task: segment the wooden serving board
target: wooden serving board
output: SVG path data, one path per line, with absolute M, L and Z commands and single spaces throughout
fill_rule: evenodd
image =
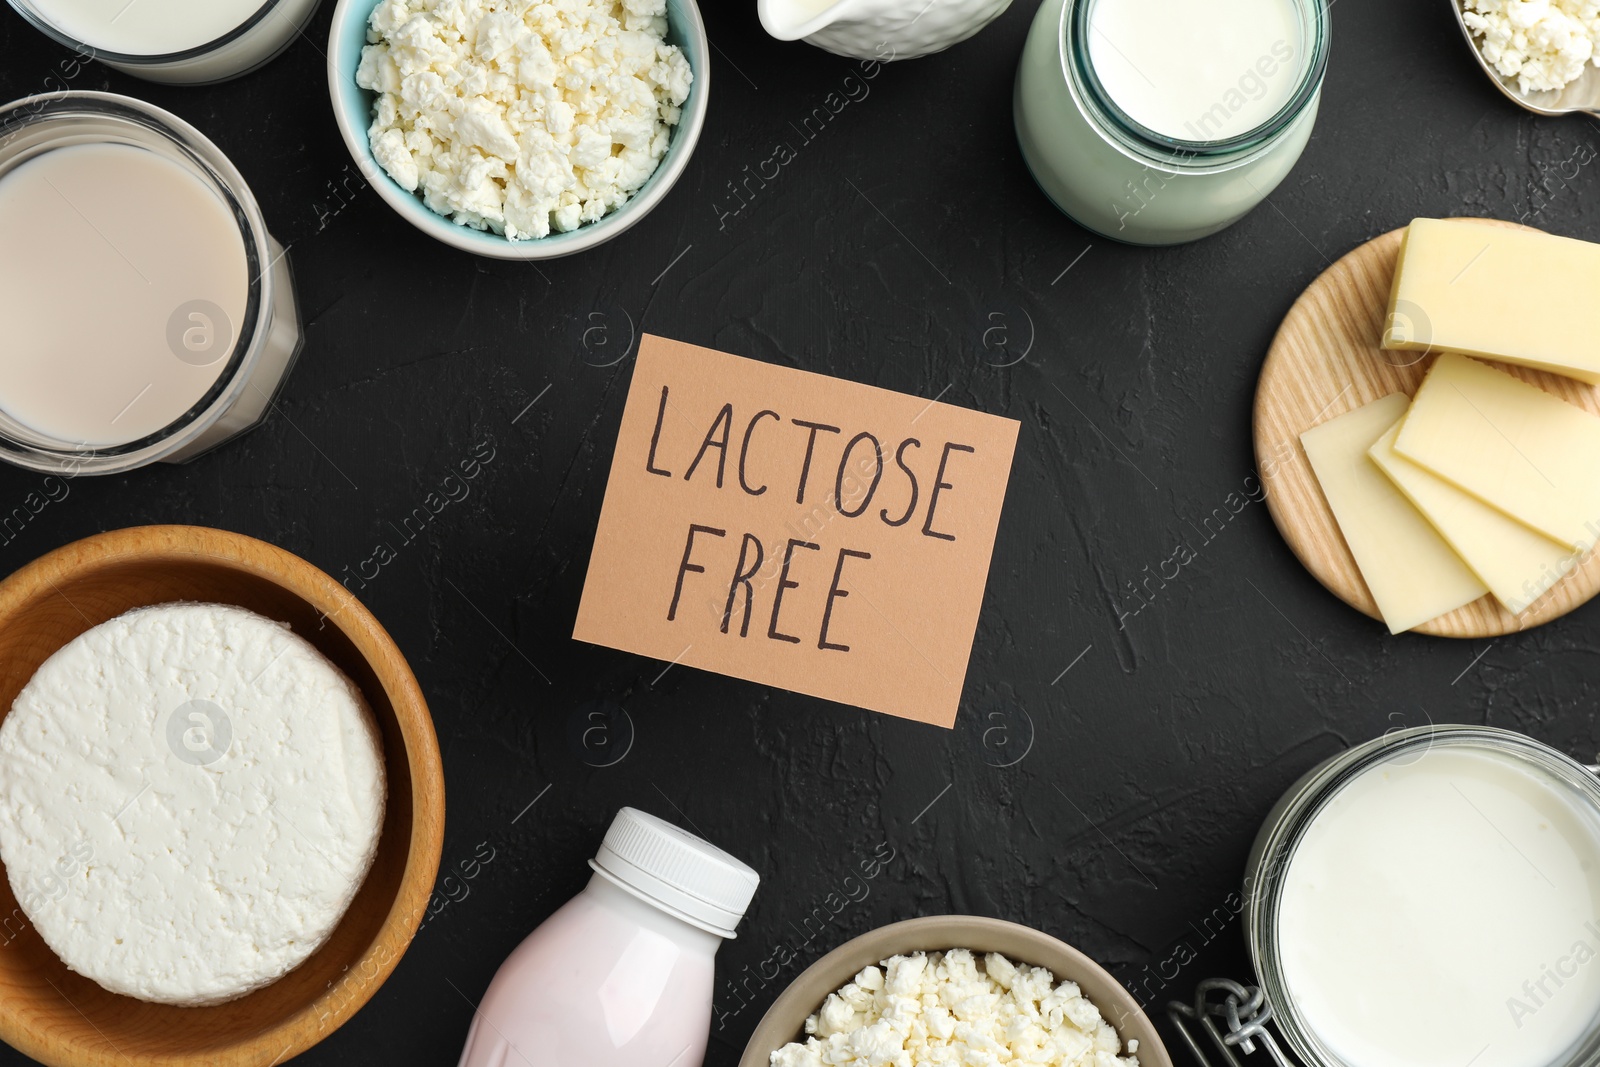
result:
M 1377 620 L 1380 616 L 1315 478 L 1298 438 L 1305 430 L 1395 391 L 1414 394 L 1434 357 L 1431 353 L 1382 350 L 1380 340 L 1403 230 L 1398 228 L 1363 244 L 1330 266 L 1297 299 L 1277 332 L 1259 375 L 1253 415 L 1254 448 L 1270 514 L 1290 548 L 1317 580 L 1346 603 Z M 1600 591 L 1600 553 L 1591 553 L 1520 616 L 1510 614 L 1490 595 L 1420 626 L 1414 632 L 1457 638 L 1488 638 L 1528 629 L 1569 613 Z M 1501 369 L 1600 416 L 1600 388 L 1531 369 L 1495 363 Z M 1486 225 L 1522 228 L 1510 223 L 1474 219 Z

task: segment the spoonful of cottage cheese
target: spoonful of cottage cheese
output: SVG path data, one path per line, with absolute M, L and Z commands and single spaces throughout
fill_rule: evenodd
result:
M 666 0 L 382 0 L 373 11 L 356 82 L 377 94 L 369 138 L 376 161 L 403 189 L 420 193 L 426 206 L 462 225 L 491 230 L 517 242 L 575 229 L 623 205 L 651 176 L 665 154 L 693 78 L 680 48 L 667 42 Z

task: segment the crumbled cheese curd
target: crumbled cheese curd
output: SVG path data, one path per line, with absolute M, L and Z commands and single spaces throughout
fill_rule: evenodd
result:
M 420 193 L 428 207 L 460 224 L 501 233 L 512 240 L 536 238 L 594 221 L 627 201 L 652 175 L 666 151 L 693 77 L 682 51 L 666 42 L 666 0 L 381 0 L 370 17 L 366 46 L 356 76 L 357 84 L 378 94 L 368 137 L 377 162 L 402 188 Z
M 1523 93 L 1560 89 L 1582 75 L 1588 62 L 1600 66 L 1600 52 L 1595 48 L 1600 39 L 1600 0 L 1462 0 L 1464 21 L 1476 37 L 1484 58 L 1502 75 L 1516 78 Z
M 853 982 L 834 992 L 805 1024 L 806 1041 L 789 1044 L 771 1054 L 771 1067 L 824 1067 L 831 1064 L 869 1067 L 926 1067 L 931 1064 L 994 1067 L 1003 1064 L 1029 1064 L 1053 1067 L 1138 1067 L 1135 1042 L 1129 1041 L 1125 1056 L 1117 1032 L 1071 981 L 1056 983 L 1051 971 L 1014 963 L 994 952 L 978 960 L 969 950 L 959 949 L 943 953 L 900 955 L 861 971 Z

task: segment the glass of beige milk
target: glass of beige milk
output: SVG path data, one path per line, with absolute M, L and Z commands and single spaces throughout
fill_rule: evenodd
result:
M 127 73 L 153 81 L 181 84 L 207 84 L 235 78 L 264 65 L 289 46 L 315 12 L 320 0 L 8 0 L 25 19 L 56 41 Z
M 6 323 L 6 358 L 0 361 L 0 459 L 31 469 L 68 474 L 114 473 L 158 461 L 185 462 L 262 422 L 303 344 L 287 255 L 267 230 L 256 202 L 235 166 L 201 133 L 168 112 L 129 98 L 104 93 L 68 92 L 28 98 L 0 108 L 0 322 Z
M 1261 202 L 1293 168 L 1312 133 L 1329 49 L 1328 0 L 1043 0 L 1025 44 L 1014 89 L 1014 120 L 1022 155 L 1039 186 L 1060 209 L 1092 232 L 1135 245 L 1169 245 L 1197 239 L 1227 227 Z

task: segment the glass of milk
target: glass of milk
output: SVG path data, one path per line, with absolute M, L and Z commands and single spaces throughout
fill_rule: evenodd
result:
M 1040 187 L 1060 209 L 1086 228 L 1112 239 L 1140 245 L 1169 245 L 1194 240 L 1225 228 L 1259 204 L 1291 170 L 1306 144 L 1314 124 L 1329 47 L 1328 0 L 1045 0 L 1038 10 L 1023 51 L 1014 88 L 1014 121 L 1023 157 Z
M 231 162 L 197 130 L 163 110 L 133 99 L 104 93 L 68 92 L 27 98 L 0 108 L 0 321 L 6 324 L 6 356 L 0 363 L 0 459 L 35 470 L 71 474 L 115 473 L 157 461 L 184 462 L 262 422 L 301 347 L 302 336 L 287 256 L 267 232 L 255 199 Z
M 1524 735 L 1486 727 L 1450 726 L 1397 732 L 1347 751 L 1310 772 L 1281 799 L 1262 829 L 1251 855 L 1242 915 L 1251 956 L 1281 1034 L 1307 1067 L 1588 1067 L 1600 1062 L 1600 781 L 1580 763 Z
M 8 0 L 25 19 L 58 42 L 124 72 L 153 81 L 180 84 L 209 84 L 237 77 L 268 63 L 289 45 L 308 22 L 321 0 Z

